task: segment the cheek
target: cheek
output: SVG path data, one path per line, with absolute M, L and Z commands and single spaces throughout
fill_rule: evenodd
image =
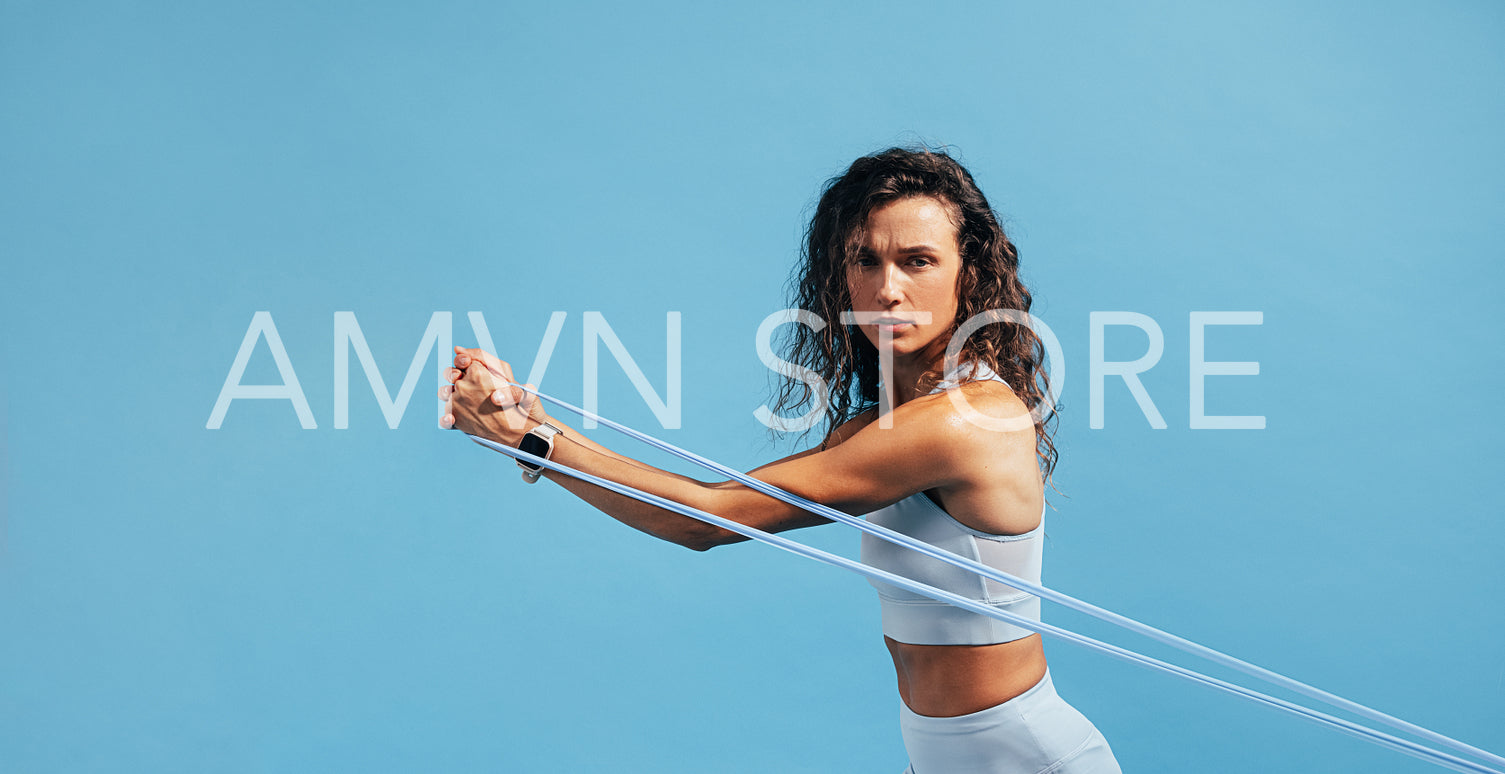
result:
M 947 307 L 952 313 L 953 317 L 956 311 L 960 308 L 961 304 L 960 300 L 965 292 L 967 292 L 966 283 L 963 278 L 962 274 L 959 270 L 952 278 L 947 291 Z
M 946 280 L 942 280 L 927 288 L 926 306 L 936 317 L 934 322 L 943 322 L 942 318 L 954 316 L 958 303 L 958 289 L 954 278 Z

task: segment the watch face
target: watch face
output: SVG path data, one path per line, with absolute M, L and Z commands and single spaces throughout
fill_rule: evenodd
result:
M 549 442 L 531 433 L 523 437 L 519 445 L 519 450 L 540 457 L 547 458 L 551 446 Z M 541 471 L 542 466 L 523 460 L 517 460 L 519 464 L 532 471 Z

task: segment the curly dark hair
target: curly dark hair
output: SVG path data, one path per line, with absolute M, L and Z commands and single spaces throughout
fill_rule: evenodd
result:
M 887 203 L 910 197 L 932 197 L 947 207 L 957 228 L 958 248 L 963 261 L 957 286 L 958 308 L 951 332 L 971 317 L 990 310 L 1030 311 L 1032 296 L 1018 276 L 1019 254 L 1004 232 L 995 213 L 969 172 L 943 150 L 893 148 L 857 159 L 844 173 L 827 181 L 806 232 L 801 259 L 790 279 L 791 304 L 829 323 L 818 331 L 806 325 L 786 326 L 785 360 L 819 375 L 827 383 L 825 447 L 834 428 L 878 404 L 879 353 L 855 325 L 840 325 L 841 313 L 852 308 L 845 271 L 862 246 L 868 214 Z M 959 363 L 981 362 L 1003 377 L 1030 410 L 1049 401 L 1043 342 L 1027 325 L 1005 322 L 983 326 L 962 345 Z M 777 413 L 787 416 L 822 398 L 789 371 L 782 376 L 776 392 Z M 1048 426 L 1056 419 L 1053 405 L 1035 419 L 1037 452 L 1044 477 L 1049 480 L 1058 456 Z M 936 370 L 924 375 L 920 389 L 929 389 L 943 377 Z

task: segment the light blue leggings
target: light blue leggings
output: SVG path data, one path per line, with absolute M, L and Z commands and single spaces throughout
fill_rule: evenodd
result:
M 1048 671 L 1042 680 L 1023 694 L 990 708 L 957 717 L 934 717 L 917 715 L 901 701 L 900 725 L 910 764 L 905 774 L 1122 774 L 1104 736 L 1080 713 L 1058 696 Z

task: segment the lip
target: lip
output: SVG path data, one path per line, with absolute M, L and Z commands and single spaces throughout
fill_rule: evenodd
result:
M 914 321 L 897 318 L 881 318 L 875 321 L 875 328 L 881 335 L 893 338 L 905 335 L 915 327 Z

